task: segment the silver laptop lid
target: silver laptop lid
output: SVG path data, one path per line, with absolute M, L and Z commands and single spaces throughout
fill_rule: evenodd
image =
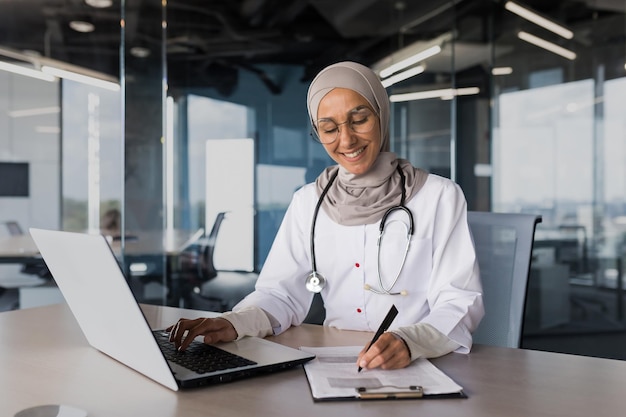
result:
M 104 236 L 46 230 L 31 228 L 30 233 L 86 338 L 89 344 L 100 351 L 173 390 L 178 390 L 178 385 L 153 336 L 150 328 Z

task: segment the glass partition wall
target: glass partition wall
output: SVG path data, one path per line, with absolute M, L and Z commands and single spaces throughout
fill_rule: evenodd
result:
M 94 70 L 104 61 L 111 61 L 121 89 L 118 93 L 83 91 L 65 80 L 38 88 L 40 108 L 58 108 L 58 113 L 36 116 L 57 119 L 57 130 L 47 130 L 58 146 L 44 149 L 43 136 L 20 135 L 27 119 L 10 116 L 10 111 L 21 110 L 17 97 L 29 97 L 19 82 L 3 81 L 1 121 L 4 134 L 0 140 L 1 163 L 27 159 L 21 149 L 28 148 L 58 176 L 41 174 L 32 163 L 31 199 L 2 197 L 1 215 L 21 218 L 32 208 L 24 224 L 79 230 L 93 230 L 93 220 L 111 208 L 121 210 L 119 239 L 128 276 L 139 301 L 189 306 L 188 293 L 201 294 L 206 274 L 203 255 L 212 229 L 219 231 L 211 259 L 218 270 L 250 274 L 260 271 L 294 190 L 311 180 L 332 161 L 311 137 L 306 108 L 306 90 L 315 72 L 334 61 L 355 60 L 376 69 L 387 86 L 392 103 L 391 150 L 430 172 L 452 178 L 463 187 L 470 210 L 539 213 L 544 218 L 537 231 L 528 291 L 523 347 L 624 359 L 623 279 L 626 238 L 626 123 L 623 115 L 626 68 L 626 5 L 621 1 L 528 1 L 458 0 L 345 2 L 307 1 L 276 8 L 269 2 L 217 1 L 162 2 L 125 0 L 101 16 L 117 16 L 117 26 L 108 33 L 118 41 L 114 53 L 99 50 L 98 58 L 80 62 L 80 66 Z M 40 181 L 56 181 L 58 189 L 45 199 L 59 210 L 43 210 L 41 201 L 32 199 Z M 406 68 L 386 70 L 390 65 L 418 55 Z M 61 98 L 74 94 L 82 114 Z M 6 47 L 22 50 L 15 35 Z M 61 61 L 54 47 L 40 50 Z M 68 121 L 75 120 L 78 131 L 70 135 Z
M 529 290 L 523 346 L 625 359 L 623 292 L 626 249 L 626 129 L 625 106 L 626 64 L 626 2 L 607 2 L 602 5 L 586 2 L 587 8 L 573 2 L 560 2 L 544 9 L 539 19 L 523 14 L 518 4 L 506 1 L 503 12 L 513 16 L 508 27 L 494 25 L 492 96 L 492 192 L 492 210 L 540 213 L 543 219 L 537 231 Z
M 120 6 L 111 4 L 105 18 L 92 21 L 92 26 L 69 26 L 71 11 L 58 2 L 47 2 L 46 7 L 33 1 L 17 2 L 8 1 L 0 4 L 0 164 L 25 166 L 24 172 L 5 171 L 0 180 L 3 185 L 24 184 L 25 188 L 18 193 L 4 193 L 0 195 L 0 223 L 15 222 L 21 234 L 28 234 L 29 227 L 109 234 L 112 238 L 118 236 L 123 200 L 123 139 L 122 116 L 119 110 L 122 100 L 119 72 Z M 8 238 L 19 256 L 12 259 L 1 253 L 3 264 L 0 268 L 0 293 L 16 292 L 17 304 L 23 308 L 62 299 L 59 294 L 52 295 L 50 282 L 45 267 L 27 268 L 22 266 L 40 262 L 33 253 L 34 246 L 14 231 Z M 97 39 L 105 39 L 116 46 L 105 54 Z M 123 241 L 114 243 L 120 249 Z M 95 31 L 94 37 L 85 33 Z M 34 294 L 40 289 L 42 296 Z

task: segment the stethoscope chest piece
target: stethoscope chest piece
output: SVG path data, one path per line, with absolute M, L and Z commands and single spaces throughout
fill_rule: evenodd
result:
M 306 280 L 306 286 L 307 290 L 312 292 L 317 293 L 321 292 L 325 285 L 326 281 L 324 277 L 316 271 L 312 271 L 308 276 Z

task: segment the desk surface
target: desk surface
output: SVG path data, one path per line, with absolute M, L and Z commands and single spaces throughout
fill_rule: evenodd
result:
M 186 417 L 207 416 L 295 416 L 392 416 L 483 417 L 518 417 L 539 416 L 598 417 L 623 415 L 625 407 L 622 392 L 626 386 L 626 362 L 528 350 L 477 346 L 470 355 L 451 354 L 432 361 L 466 389 L 469 399 L 439 399 L 394 401 L 314 403 L 302 368 L 216 386 L 211 386 L 183 392 L 173 392 L 89 347 L 66 305 L 60 305 L 0 313 L 0 390 L 3 399 L 1 407 L 3 415 L 12 416 L 20 410 L 37 405 L 62 403 L 85 409 L 90 417 L 182 416 Z M 311 325 L 303 325 L 271 339 L 290 346 L 364 345 L 372 335 L 367 333 L 343 331 Z M 194 317 L 203 313 L 166 307 L 143 306 L 151 326 L 160 326 L 174 322 L 181 316 Z
M 197 238 L 194 232 L 178 230 L 164 231 L 144 231 L 127 234 L 135 238 L 125 240 L 125 253 L 131 255 L 150 255 L 159 254 L 176 255 L 188 245 L 192 239 Z M 39 257 L 39 253 L 37 247 L 29 234 L 12 236 L 0 237 L 0 262 L 7 262 L 14 263 L 27 258 Z M 114 251 L 120 252 L 120 242 L 116 240 L 110 243 Z

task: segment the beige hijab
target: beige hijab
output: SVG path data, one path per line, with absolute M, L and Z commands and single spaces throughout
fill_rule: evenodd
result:
M 410 200 L 422 187 L 428 175 L 425 171 L 414 167 L 407 161 L 399 158 L 393 153 L 389 152 L 389 100 L 385 89 L 380 82 L 376 74 L 367 67 L 353 62 L 342 62 L 325 67 L 314 79 L 308 89 L 307 106 L 312 125 L 317 118 L 319 103 L 328 92 L 335 88 L 347 88 L 359 93 L 367 100 L 380 119 L 381 139 L 381 152 L 373 165 L 366 173 L 359 175 L 352 174 L 339 165 L 332 166 L 325 169 L 315 181 L 319 196 L 336 171 L 339 171 L 325 198 L 322 206 L 325 212 L 336 222 L 342 225 L 355 225 L 375 223 L 380 220 L 388 208 L 401 203 L 401 179 L 396 170 L 399 165 L 405 175 L 406 202 Z

